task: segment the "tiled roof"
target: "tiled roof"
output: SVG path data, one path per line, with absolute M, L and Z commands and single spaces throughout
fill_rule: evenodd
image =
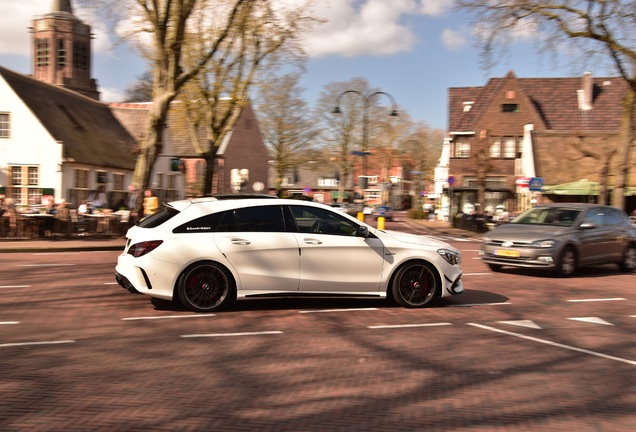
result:
M 561 131 L 615 131 L 619 129 L 621 117 L 621 102 L 627 88 L 625 81 L 616 77 L 592 78 L 593 86 L 592 110 L 579 110 L 578 92 L 582 87 L 582 78 L 578 78 L 516 78 L 519 85 L 531 102 L 544 122 L 548 130 Z M 504 78 L 492 78 L 484 87 L 449 88 L 449 132 L 473 131 L 476 120 L 498 91 Z M 475 102 L 469 111 L 464 111 L 465 102 Z
M 136 144 L 132 135 L 122 126 L 109 109 L 108 105 L 66 89 L 41 82 L 25 75 L 0 67 L 0 74 L 39 120 L 55 140 L 60 141 L 63 145 L 63 157 L 81 163 L 98 166 L 133 170 L 135 165 L 134 149 Z

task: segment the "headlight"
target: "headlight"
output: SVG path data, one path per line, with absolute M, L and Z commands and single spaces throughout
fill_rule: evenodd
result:
M 551 248 L 555 246 L 555 241 L 553 240 L 538 240 L 540 241 L 536 241 L 531 244 L 532 247 L 541 248 Z
M 452 265 L 456 265 L 460 263 L 460 254 L 457 252 L 447 249 L 440 249 L 437 251 L 443 259 Z
M 484 244 L 488 244 L 492 242 L 492 239 L 490 237 L 484 236 L 482 237 L 482 241 Z

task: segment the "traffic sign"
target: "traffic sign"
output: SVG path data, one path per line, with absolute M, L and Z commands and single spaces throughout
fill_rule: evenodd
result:
M 535 177 L 531 178 L 528 184 L 529 190 L 535 192 L 540 192 L 542 189 L 544 185 L 543 179 L 541 178 L 540 178 Z

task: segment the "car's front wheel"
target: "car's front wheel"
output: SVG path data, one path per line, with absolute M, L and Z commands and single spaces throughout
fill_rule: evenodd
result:
M 232 301 L 235 297 L 235 287 L 233 279 L 227 270 L 223 267 L 215 263 L 209 262 L 202 262 L 193 265 L 184 271 L 179 280 L 177 289 L 179 298 L 185 307 L 196 312 L 209 312 L 218 309 Z
M 636 246 L 630 244 L 625 251 L 622 261 L 619 265 L 622 271 L 629 272 L 633 272 L 636 268 Z
M 405 265 L 399 269 L 393 281 L 392 290 L 393 297 L 398 304 L 404 307 L 414 308 L 425 306 L 433 300 L 441 282 L 439 282 L 439 278 L 435 269 L 431 264 L 422 262 L 413 262 Z
M 574 275 L 577 265 L 577 260 L 576 251 L 570 246 L 565 247 L 561 254 L 557 263 L 556 271 L 559 276 L 564 277 L 568 277 Z

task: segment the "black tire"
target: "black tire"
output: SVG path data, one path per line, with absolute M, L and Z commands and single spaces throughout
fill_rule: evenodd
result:
M 576 252 L 573 247 L 567 245 L 563 250 L 558 260 L 557 265 L 555 270 L 558 276 L 563 277 L 569 277 L 574 275 L 576 271 L 577 265 L 577 257 Z
M 195 312 L 210 312 L 221 308 L 227 305 L 236 298 L 234 281 L 228 270 L 218 264 L 210 262 L 202 262 L 193 265 L 184 271 L 180 277 L 177 289 L 179 298 L 183 305 L 188 309 Z
M 622 261 L 619 264 L 620 269 L 625 272 L 634 272 L 636 268 L 636 245 L 629 245 L 626 249 L 624 253 Z
M 441 284 L 439 276 L 436 270 L 431 264 L 423 262 L 412 262 L 402 266 L 397 272 L 392 284 L 392 294 L 393 298 L 399 305 L 409 308 L 414 308 L 423 307 L 431 302 L 436 296 Z
M 501 271 L 502 265 L 498 264 L 493 264 L 489 263 L 487 264 L 490 270 L 494 272 L 497 272 Z

